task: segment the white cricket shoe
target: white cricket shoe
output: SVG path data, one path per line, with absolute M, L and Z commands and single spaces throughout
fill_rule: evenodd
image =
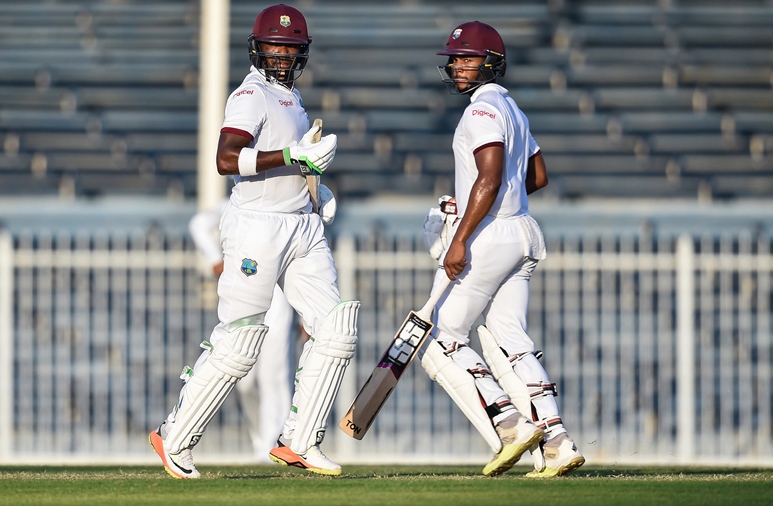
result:
M 299 467 L 313 473 L 322 475 L 337 476 L 342 474 L 342 470 L 341 466 L 333 462 L 322 452 L 318 446 L 313 446 L 307 450 L 304 454 L 300 455 L 292 451 L 289 445 L 280 438 L 277 442 L 277 447 L 273 448 L 269 453 L 269 457 L 272 461 L 285 466 Z
M 196 469 L 190 449 L 185 449 L 177 454 L 169 454 L 164 447 L 160 426 L 157 430 L 153 431 L 149 434 L 149 440 L 152 447 L 161 459 L 167 473 L 174 478 L 179 479 L 197 479 L 201 477 L 200 472 Z
M 562 476 L 577 469 L 585 463 L 585 458 L 581 455 L 572 439 L 565 433 L 561 433 L 544 443 L 543 448 L 543 452 L 545 460 L 545 466 L 543 470 L 539 472 L 535 470 L 530 472 L 526 476 L 532 478 L 549 478 L 558 476 Z
M 536 446 L 544 436 L 544 431 L 522 415 L 518 414 L 514 425 L 503 421 L 495 428 L 502 442 L 502 448 L 483 469 L 483 476 L 495 476 L 503 473 L 512 468 L 526 451 Z

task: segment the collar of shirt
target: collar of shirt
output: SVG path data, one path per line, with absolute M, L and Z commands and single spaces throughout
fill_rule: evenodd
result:
M 278 89 L 288 93 L 293 94 L 294 90 L 294 85 L 291 89 L 285 86 L 272 78 L 268 78 L 262 70 L 258 69 L 253 65 L 250 68 L 250 72 L 256 75 L 258 78 L 264 85 Z
M 489 92 L 496 92 L 502 95 L 507 95 L 508 93 L 507 89 L 495 83 L 487 83 L 482 85 L 476 90 L 473 93 L 470 98 L 470 102 L 474 102 L 481 94 Z

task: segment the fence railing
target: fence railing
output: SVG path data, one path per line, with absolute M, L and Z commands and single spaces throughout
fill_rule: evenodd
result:
M 771 321 L 772 239 L 744 235 L 683 237 L 548 237 L 548 258 L 540 264 L 533 279 L 528 332 L 544 352 L 543 363 L 560 390 L 558 400 L 567 427 L 590 462 L 772 464 L 771 421 L 773 391 Z M 215 285 L 199 268 L 199 257 L 184 234 L 155 231 L 147 234 L 109 233 L 0 232 L 0 462 L 145 462 L 155 458 L 146 444 L 147 433 L 163 419 L 179 392 L 178 374 L 183 364 L 192 363 L 215 322 Z M 326 452 L 343 462 L 483 462 L 489 457 L 487 447 L 443 391 L 415 364 L 409 369 L 363 441 L 351 440 L 336 429 L 337 421 L 367 377 L 405 315 L 425 302 L 436 266 L 424 250 L 420 237 L 340 236 L 333 241 L 342 296 L 361 300 L 358 353 L 347 375 L 325 439 Z M 238 401 L 229 397 L 196 450 L 199 461 L 249 461 L 251 448 Z

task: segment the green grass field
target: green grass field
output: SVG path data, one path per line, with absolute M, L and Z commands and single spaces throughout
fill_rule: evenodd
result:
M 312 475 L 298 469 L 275 466 L 202 466 L 203 479 L 192 481 L 174 480 L 159 467 L 80 467 L 0 466 L 0 505 L 85 505 L 89 504 L 130 505 L 237 505 L 252 504 L 308 506 L 327 505 L 506 505 L 662 505 L 666 504 L 695 505 L 768 505 L 773 501 L 773 469 L 619 467 L 585 466 L 567 477 L 538 481 L 522 477 L 529 468 L 517 466 L 510 473 L 494 478 L 484 478 L 477 466 L 346 466 L 343 476 L 334 478 Z
M 345 466 L 343 476 L 334 478 L 312 475 L 298 469 L 275 466 L 202 466 L 203 479 L 194 481 L 173 480 L 159 467 L 76 467 L 8 466 L 0 467 L 0 504 L 27 505 L 109 504 L 113 506 L 143 504 L 175 505 L 179 504 L 236 505 L 250 504 L 337 505 L 471 505 L 480 506 L 513 504 L 522 505 L 611 505 L 718 504 L 760 505 L 773 503 L 773 469 L 683 468 L 649 468 L 585 466 L 569 476 L 536 482 L 521 475 L 529 469 L 520 465 L 507 474 L 494 478 L 482 477 L 479 466 Z

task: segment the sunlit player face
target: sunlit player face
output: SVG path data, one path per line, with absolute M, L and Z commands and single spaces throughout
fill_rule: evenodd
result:
M 479 68 L 483 63 L 486 57 L 474 56 L 451 56 L 449 63 L 452 68 L 452 77 L 454 84 L 459 92 L 462 93 L 473 85 L 479 83 Z
M 301 51 L 301 47 L 297 45 L 274 45 L 266 43 L 260 43 L 260 50 L 263 54 L 264 65 L 264 69 L 276 70 L 276 77 L 279 82 L 286 82 L 290 74 L 289 69 L 292 68 L 295 58 Z

